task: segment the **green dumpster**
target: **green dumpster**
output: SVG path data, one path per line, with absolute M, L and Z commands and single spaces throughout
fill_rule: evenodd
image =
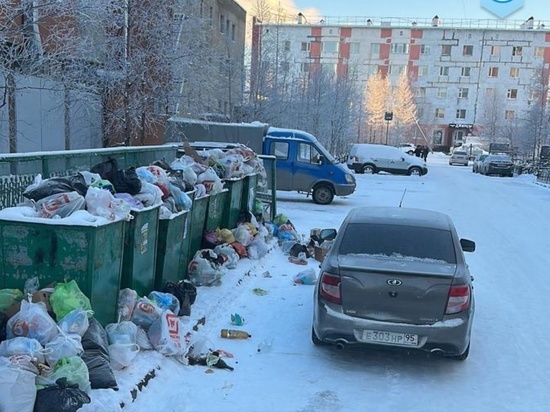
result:
M 2 287 L 23 290 L 27 279 L 38 277 L 40 287 L 45 287 L 53 282 L 60 282 L 75 280 L 82 292 L 89 298 L 96 317 L 103 325 L 116 321 L 117 303 L 121 277 L 125 221 L 119 221 L 97 226 L 74 224 L 60 224 L 54 221 L 41 222 L 17 221 L 0 219 L 0 258 Z
M 242 211 L 254 211 L 254 203 L 256 196 L 256 192 L 257 176 L 256 174 L 253 174 L 245 176 L 243 184 L 242 199 Z
M 226 180 L 225 182 L 228 188 L 230 193 L 229 198 L 229 202 L 227 206 L 224 210 L 222 221 L 222 226 L 230 229 L 235 228 L 242 208 L 242 198 L 244 179 L 235 179 L 231 180 Z
M 189 251 L 189 232 L 191 216 L 190 211 L 184 211 L 175 214 L 169 219 L 160 219 L 158 235 L 156 264 L 155 281 L 155 290 L 162 291 L 167 281 L 176 283 L 184 278 L 187 272 L 187 266 Z
M 191 211 L 191 224 L 189 232 L 190 239 L 189 240 L 189 257 L 192 258 L 197 251 L 201 249 L 203 234 L 206 224 L 206 220 L 210 195 L 207 195 L 202 197 L 194 199 Z
M 225 210 L 229 207 L 230 193 L 228 189 L 224 189 L 220 192 L 215 194 L 210 195 L 210 199 L 208 204 L 207 213 L 207 218 L 205 228 L 207 230 L 214 230 L 218 228 L 222 228 L 223 219 Z
M 122 269 L 121 288 L 129 288 L 135 290 L 139 296 L 145 296 L 154 290 L 157 243 L 157 239 L 159 224 L 159 214 L 160 205 L 159 205 L 131 211 L 132 219 L 126 223 L 123 260 Z

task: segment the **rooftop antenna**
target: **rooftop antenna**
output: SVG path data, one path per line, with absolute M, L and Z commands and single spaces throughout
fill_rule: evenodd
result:
M 400 202 L 399 205 L 400 209 L 402 207 L 402 203 L 405 196 L 406 192 L 407 189 L 405 189 Z

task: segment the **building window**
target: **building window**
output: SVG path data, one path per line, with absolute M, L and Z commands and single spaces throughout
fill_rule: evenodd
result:
M 286 39 L 283 43 L 284 52 L 285 51 L 290 51 L 291 42 L 287 40 Z
M 434 145 L 441 145 L 443 142 L 443 131 L 441 130 L 434 130 L 433 133 L 432 140 Z
M 392 43 L 391 46 L 391 53 L 398 54 L 408 54 L 409 52 L 409 44 L 407 43 Z
M 448 76 L 449 74 L 449 67 L 447 66 L 443 66 L 441 67 L 440 68 L 440 76 Z
M 220 15 L 220 32 L 223 33 L 224 33 L 224 28 L 225 20 L 224 15 Z
M 213 8 L 211 5 L 209 8 L 209 19 L 212 20 L 213 18 Z
M 544 53 L 545 49 L 544 47 L 535 47 L 535 57 L 544 57 Z
M 458 93 L 458 97 L 461 98 L 468 98 L 469 93 L 469 89 L 467 88 L 459 88 Z
M 513 110 L 506 110 L 504 116 L 505 119 L 508 120 L 513 120 L 515 117 L 515 111 Z
M 528 97 L 528 101 L 533 101 L 538 99 L 538 91 L 534 90 L 529 90 Z
M 513 68 L 510 68 L 510 77 L 513 78 L 518 78 L 519 76 L 519 68 L 515 67 L 511 67 Z
M 300 67 L 300 71 L 304 73 L 308 73 L 310 69 L 310 64 L 306 62 L 307 63 L 301 63 Z
M 310 47 L 311 43 L 309 42 L 302 42 L 301 45 L 301 51 L 304 52 L 308 52 L 310 51 Z
M 280 64 L 281 71 L 286 72 L 288 72 L 290 68 L 290 63 L 287 61 L 282 61 Z
M 493 88 L 486 88 L 486 95 L 489 97 L 493 97 L 495 94 L 495 89 Z
M 232 42 L 233 41 L 235 41 L 236 31 L 236 27 L 234 23 L 232 26 L 231 35 Z
M 349 44 L 350 50 L 350 54 L 359 54 L 360 52 L 360 43 L 358 42 L 350 42 Z
M 461 76 L 464 77 L 470 77 L 471 72 L 471 68 L 469 67 L 462 67 L 461 70 Z
M 337 63 L 322 63 L 321 67 L 322 67 L 323 72 L 324 72 L 331 75 L 336 74 Z
M 498 56 L 500 53 L 500 46 L 491 46 L 490 56 Z
M 428 66 L 418 66 L 418 76 L 420 77 L 427 76 L 428 74 Z
M 374 56 L 376 56 L 380 54 L 380 44 L 376 43 L 372 43 L 374 44 L 371 44 L 371 54 Z
M 416 89 L 416 95 L 418 98 L 422 98 L 426 96 L 426 88 L 424 87 L 420 87 Z
M 441 55 L 444 56 L 450 56 L 451 54 L 452 46 L 450 45 L 442 45 Z
M 508 89 L 507 92 L 507 99 L 512 100 L 518 99 L 517 98 L 517 94 L 518 90 L 516 89 Z
M 472 56 L 473 54 L 473 46 L 471 45 L 464 45 L 463 48 L 463 55 L 466 56 Z
M 490 67 L 488 76 L 491 77 L 498 77 L 498 71 L 499 71 L 498 67 Z
M 444 118 L 445 116 L 445 109 L 443 108 L 436 108 L 435 111 L 435 117 L 438 118 Z
M 227 18 L 226 22 L 225 33 L 228 34 L 229 34 L 231 25 L 229 18 L 228 20 Z
M 368 76 L 372 75 L 376 75 L 378 73 L 379 69 L 378 65 L 374 64 L 376 65 L 367 65 L 367 74 Z
M 437 92 L 436 94 L 438 98 L 446 98 L 447 96 L 447 88 L 441 87 L 439 88 L 437 88 Z
M 391 76 L 392 75 L 398 75 L 402 74 L 405 69 L 406 66 L 402 65 L 391 65 L 389 71 Z
M 465 119 L 466 117 L 466 110 L 464 109 L 457 109 L 456 112 L 456 118 L 459 119 Z
M 522 46 L 514 46 L 512 50 L 512 56 L 522 56 Z
M 325 41 L 327 42 L 322 42 L 322 44 L 323 52 L 330 53 L 337 53 L 338 51 L 338 42 L 334 41 Z
M 420 49 L 420 53 L 423 55 L 429 55 L 431 51 L 431 49 L 430 45 L 422 44 Z

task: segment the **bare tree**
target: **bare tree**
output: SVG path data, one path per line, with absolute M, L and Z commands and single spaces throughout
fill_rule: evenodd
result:
M 533 73 L 529 90 L 530 94 L 529 99 L 530 108 L 527 113 L 526 120 L 528 130 L 519 144 L 525 151 L 528 150 L 532 153 L 532 159 L 535 160 L 540 152 L 541 146 L 550 144 L 550 95 L 549 91 L 550 81 L 550 69 L 543 67 L 538 67 Z

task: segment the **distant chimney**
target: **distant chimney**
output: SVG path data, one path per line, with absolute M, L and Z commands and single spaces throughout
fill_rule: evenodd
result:
M 432 27 L 437 27 L 441 24 L 441 20 L 439 19 L 438 15 L 435 15 L 432 20 Z
M 366 23 L 367 23 L 367 26 L 373 26 L 373 23 L 371 19 L 368 19 Z
M 300 11 L 298 14 L 298 18 L 297 23 L 299 24 L 303 24 L 304 16 Z

